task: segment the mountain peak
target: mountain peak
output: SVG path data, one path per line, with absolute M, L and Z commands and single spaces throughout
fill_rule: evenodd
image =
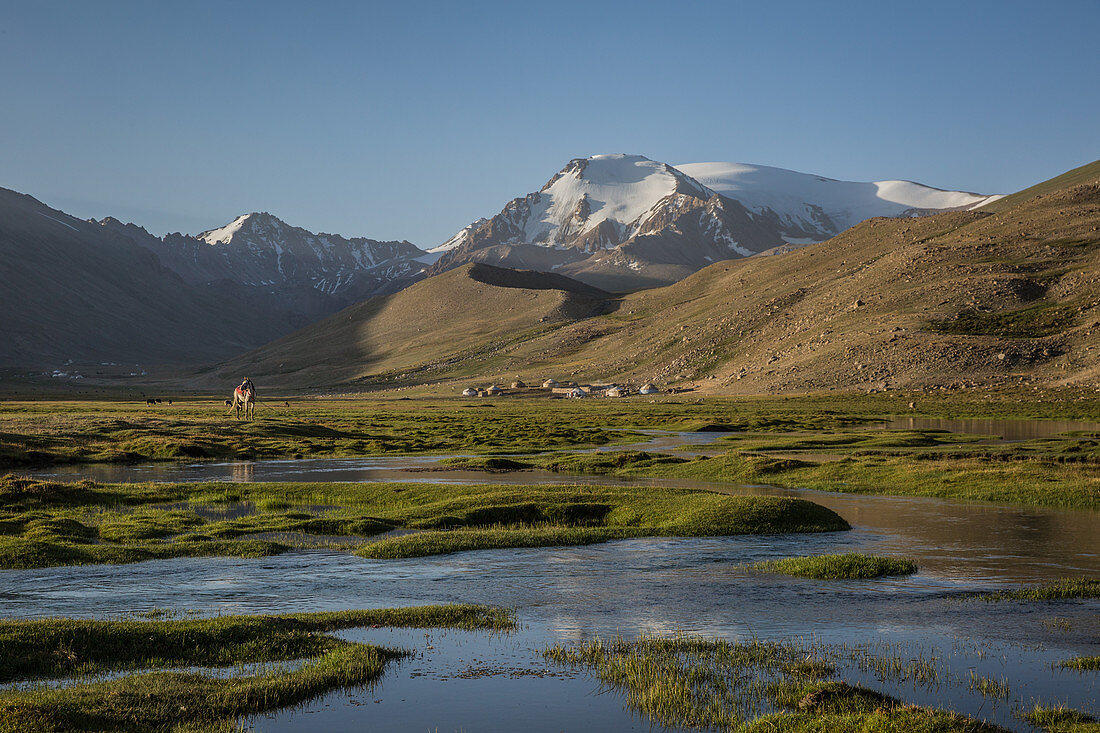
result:
M 238 232 L 259 234 L 267 230 L 279 231 L 286 227 L 286 223 L 268 212 L 254 212 L 240 215 L 228 224 L 222 227 L 200 233 L 197 238 L 211 245 L 228 244 Z

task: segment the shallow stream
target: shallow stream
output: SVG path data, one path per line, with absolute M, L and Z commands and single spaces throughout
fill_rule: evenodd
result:
M 438 456 L 217 464 L 79 467 L 66 478 L 86 477 L 104 481 L 374 481 L 652 484 L 702 486 L 720 491 L 797 495 L 830 507 L 854 525 L 851 532 L 808 535 L 636 539 L 582 547 L 479 551 L 432 558 L 378 561 L 330 550 L 301 551 L 264 559 L 207 558 L 154 561 L 130 565 L 0 571 L 0 606 L 5 617 L 100 616 L 154 609 L 195 610 L 204 614 L 331 610 L 470 601 L 515 608 L 522 629 L 506 636 L 450 631 L 365 629 L 342 633 L 345 637 L 410 648 L 417 655 L 395 665 L 375 689 L 335 692 L 296 709 L 253 720 L 259 731 L 460 730 L 650 730 L 652 723 L 627 709 L 622 694 L 604 689 L 592 677 L 544 662 L 539 651 L 551 643 L 589 640 L 595 636 L 690 633 L 729 638 L 803 639 L 806 644 L 861 648 L 882 657 L 930 661 L 941 670 L 937 683 L 924 685 L 853 668 L 850 677 L 910 702 L 954 709 L 1018 730 L 1031 730 L 1012 713 L 1040 701 L 1100 713 L 1100 674 L 1062 670 L 1052 665 L 1075 655 L 1100 655 L 1100 601 L 990 603 L 963 598 L 965 593 L 1068 576 L 1100 576 L 1100 512 L 964 503 L 920 498 L 850 495 L 756 487 L 539 473 L 423 472 Z M 912 557 L 921 565 L 918 575 L 902 579 L 821 582 L 750 572 L 744 566 L 762 559 L 853 550 Z M 1009 684 L 1007 699 L 986 698 L 967 684 L 971 673 Z M 662 449 L 694 441 L 702 446 L 722 434 L 697 434 L 689 438 L 664 436 Z

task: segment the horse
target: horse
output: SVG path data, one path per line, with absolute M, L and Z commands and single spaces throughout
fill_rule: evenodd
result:
M 255 390 L 250 380 L 246 380 L 245 384 L 236 388 L 234 391 L 230 410 L 235 412 L 236 419 L 240 420 L 241 408 L 244 408 L 245 420 L 252 420 L 254 416 L 255 394 Z

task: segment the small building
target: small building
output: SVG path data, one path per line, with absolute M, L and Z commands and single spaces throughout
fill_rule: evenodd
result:
M 485 390 L 485 394 L 489 396 L 499 396 L 504 394 L 504 390 L 499 386 L 494 384 L 489 387 Z
M 660 391 L 653 383 L 647 383 L 641 387 L 638 394 L 647 395 L 658 394 Z
M 588 392 L 577 386 L 575 386 L 568 390 L 567 396 L 571 398 L 585 398 L 589 396 Z
M 626 393 L 621 387 L 617 386 L 611 386 L 603 392 L 604 396 L 610 398 L 617 398 L 624 397 Z
M 528 387 L 524 382 L 520 380 L 516 380 L 511 383 L 511 389 L 522 389 Z
M 468 397 L 475 397 L 479 394 L 477 388 L 468 387 L 462 391 L 461 395 Z
M 548 379 L 543 382 L 542 387 L 546 389 L 551 389 L 559 387 L 559 383 L 553 379 Z

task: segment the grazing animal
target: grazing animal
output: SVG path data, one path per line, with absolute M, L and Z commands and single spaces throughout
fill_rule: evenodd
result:
M 227 398 L 224 402 L 225 406 L 230 407 L 231 407 L 233 403 L 232 400 L 228 399 Z
M 173 404 L 171 399 L 169 399 L 168 401 L 167 399 L 167 403 L 170 407 Z
M 157 401 L 157 400 L 150 398 L 146 400 L 146 404 L 149 405 L 155 405 Z
M 284 406 L 288 408 L 290 407 L 290 403 L 285 401 L 284 404 Z
M 161 399 L 157 399 L 154 401 L 158 404 L 161 404 L 162 402 L 162 400 Z
M 244 410 L 245 420 L 252 420 L 254 416 L 254 409 L 256 392 L 253 384 L 251 380 L 246 378 L 234 391 L 230 409 L 235 412 L 236 419 L 240 419 L 242 407 Z

